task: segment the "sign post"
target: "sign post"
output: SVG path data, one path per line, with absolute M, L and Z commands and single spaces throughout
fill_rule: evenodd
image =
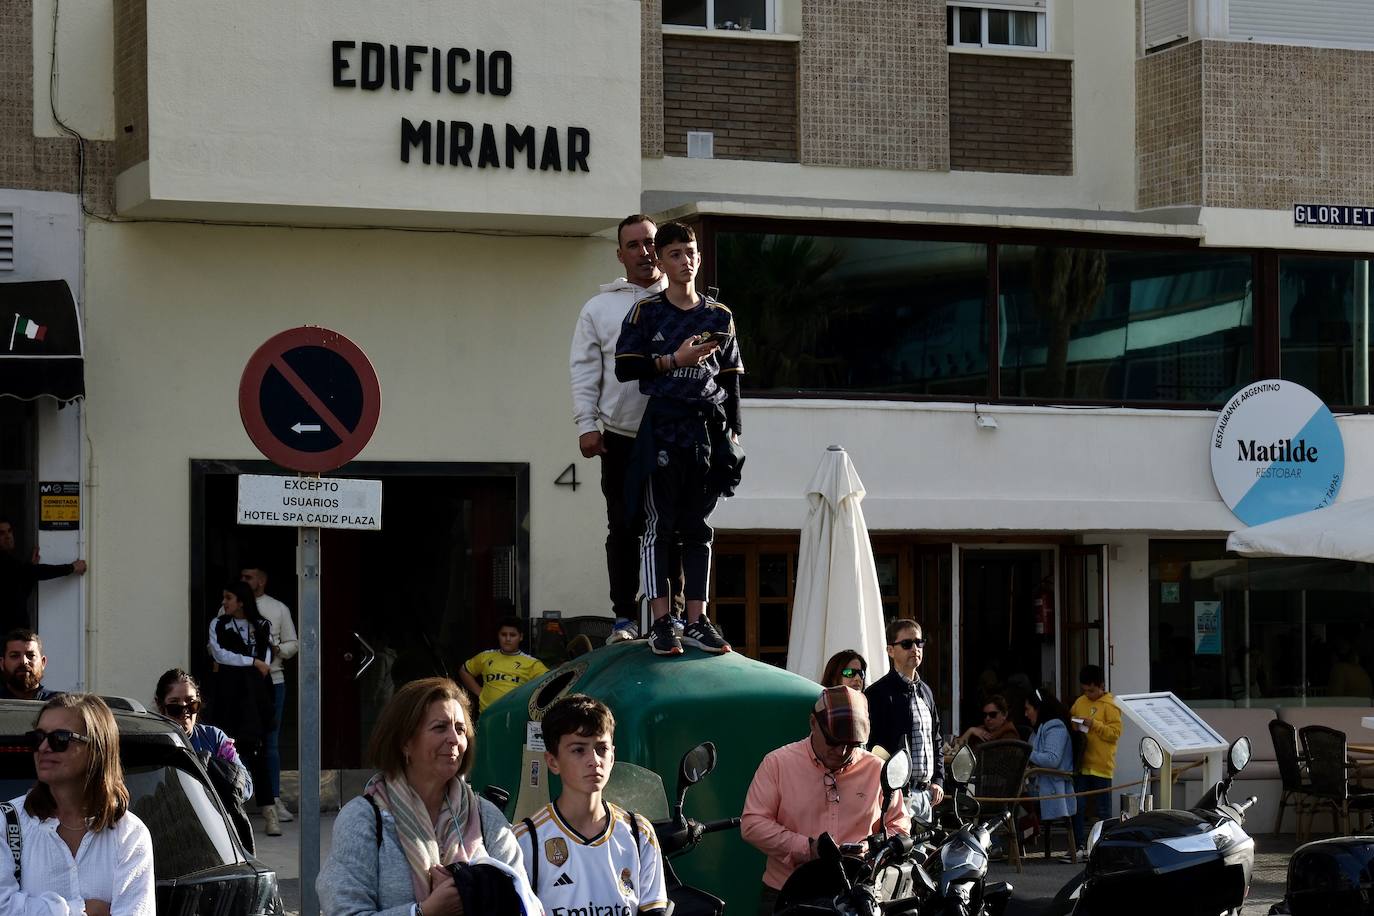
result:
M 318 474 L 342 467 L 363 449 L 375 429 L 380 409 L 380 387 L 370 362 L 358 347 L 339 333 L 316 327 L 300 327 L 277 334 L 261 346 L 249 360 L 240 382 L 239 407 L 244 429 L 261 452 L 278 465 L 309 475 L 290 488 L 290 478 L 240 477 L 238 523 L 298 526 L 299 636 L 299 747 L 301 915 L 316 916 L 320 909 L 315 884 L 320 867 L 321 661 L 321 527 L 380 529 L 381 481 L 323 481 Z M 375 510 L 370 500 L 368 484 L 375 484 Z
M 1172 808 L 1172 765 L 1174 756 L 1185 753 L 1204 755 L 1203 786 L 1209 786 L 1215 779 L 1219 753 L 1228 747 L 1226 740 L 1179 698 L 1168 691 L 1117 696 L 1116 700 L 1123 714 L 1159 743 L 1164 754 L 1164 762 L 1161 772 L 1159 809 Z

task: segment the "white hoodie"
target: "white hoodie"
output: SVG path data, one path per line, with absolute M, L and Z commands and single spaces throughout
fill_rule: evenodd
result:
M 644 289 L 622 278 L 601 286 L 599 294 L 588 300 L 581 310 L 573 335 L 570 356 L 570 370 L 575 422 L 580 435 L 598 430 L 598 421 L 608 431 L 631 437 L 636 436 L 647 402 L 647 397 L 640 393 L 638 382 L 622 383 L 615 376 L 615 351 L 624 318 L 638 301 L 661 292 L 667 285 L 666 277 L 661 277 L 655 284 Z

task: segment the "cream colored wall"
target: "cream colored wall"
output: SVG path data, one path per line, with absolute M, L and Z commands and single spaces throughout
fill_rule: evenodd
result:
M 599 284 L 618 275 L 612 243 L 598 240 L 506 239 L 439 233 L 270 229 L 149 224 L 113 225 L 90 223 L 87 252 L 88 416 L 93 461 L 89 535 L 94 543 L 91 574 L 91 685 L 102 691 L 145 697 L 151 688 L 148 672 L 188 661 L 189 463 L 192 458 L 258 458 L 240 424 L 236 392 L 244 362 L 258 345 L 281 329 L 308 323 L 326 325 L 355 340 L 373 360 L 384 391 L 379 427 L 361 460 L 530 462 L 532 609 L 604 614 L 604 508 L 595 463 L 580 458 L 571 413 L 567 361 L 571 330 L 581 305 Z M 573 491 L 552 483 L 570 461 L 586 484 Z
M 36 137 L 65 136 L 52 117 L 50 81 L 54 27 L 54 9 L 58 9 L 58 81 L 57 108 L 63 122 L 89 140 L 113 140 L 115 136 L 115 113 L 113 89 L 113 0 L 69 0 L 59 6 L 56 0 L 33 0 L 33 129 Z

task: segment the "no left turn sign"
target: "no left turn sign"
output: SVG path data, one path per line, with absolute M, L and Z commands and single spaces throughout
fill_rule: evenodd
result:
M 380 410 L 380 389 L 376 374 L 365 354 L 355 344 L 337 332 L 317 327 L 299 327 L 274 335 L 251 356 L 243 372 L 239 390 L 239 410 L 245 430 L 257 448 L 278 466 L 311 474 L 338 469 L 359 454 L 375 430 Z

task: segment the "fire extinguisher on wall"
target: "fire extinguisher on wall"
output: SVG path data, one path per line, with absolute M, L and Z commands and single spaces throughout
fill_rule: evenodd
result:
M 1052 578 L 1048 577 L 1041 582 L 1033 600 L 1034 617 L 1036 634 L 1049 637 L 1054 635 L 1055 608 L 1053 583 Z

